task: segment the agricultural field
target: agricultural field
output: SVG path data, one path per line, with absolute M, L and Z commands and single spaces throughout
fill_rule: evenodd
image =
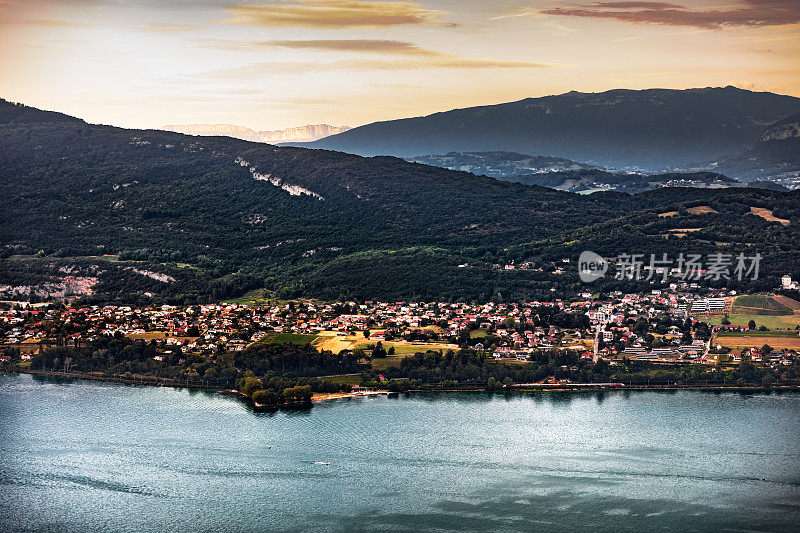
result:
M 342 350 L 351 350 L 360 349 L 368 350 L 378 342 L 377 340 L 365 338 L 361 332 L 351 335 L 342 335 L 332 331 L 324 331 L 319 334 L 313 344 L 319 351 L 328 350 L 337 353 Z M 430 342 L 417 342 L 401 340 L 391 341 L 380 341 L 386 350 L 392 347 L 395 349 L 395 355 L 412 355 L 418 352 L 424 352 L 428 350 L 447 350 L 449 349 L 458 350 L 458 345 Z
M 779 303 L 791 309 L 796 312 L 800 312 L 800 302 L 791 298 L 781 295 L 773 295 L 772 298 Z
M 722 331 L 718 333 L 717 337 L 746 337 L 750 338 L 755 337 L 791 338 L 796 336 L 800 337 L 800 331 L 794 331 L 778 330 L 772 331 L 744 330 L 746 331 Z
M 759 294 L 760 295 L 745 295 L 739 296 L 735 299 L 732 310 L 733 314 L 744 313 L 766 315 L 792 315 L 794 311 L 773 297 Z
M 764 326 L 771 330 L 776 329 L 793 329 L 800 324 L 800 315 L 795 314 L 791 315 L 782 315 L 776 316 L 752 314 L 734 314 L 727 318 L 732 325 L 746 327 L 751 319 L 755 322 L 757 328 Z M 712 325 L 720 325 L 722 321 L 722 317 L 704 320 L 704 321 Z
M 779 333 L 777 332 L 762 332 L 765 334 L 760 335 L 750 334 L 717 336 L 715 343 L 728 347 L 734 350 L 741 350 L 747 348 L 760 348 L 766 344 L 776 349 L 783 349 L 800 350 L 800 335 L 785 332 L 783 336 L 769 333 Z
M 356 342 L 350 337 L 342 336 L 338 335 L 334 332 L 322 332 L 316 339 L 313 344 L 319 351 L 330 351 L 334 353 L 338 353 L 343 350 L 348 350 L 355 349 Z
M 732 314 L 728 318 L 732 325 L 747 327 L 751 319 L 755 322 L 757 328 L 763 326 L 769 329 L 793 329 L 800 324 L 800 303 L 790 298 L 778 295 L 760 295 L 743 295 L 736 298 L 732 307 Z M 706 320 L 709 324 L 718 325 L 722 324 L 723 317 Z
M 268 332 L 265 337 L 259 340 L 257 344 L 295 344 L 299 345 L 312 343 L 317 339 L 317 335 L 313 334 L 304 334 L 286 333 Z

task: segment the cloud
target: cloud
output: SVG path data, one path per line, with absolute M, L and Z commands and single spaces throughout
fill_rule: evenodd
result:
M 438 18 L 446 12 L 426 9 L 416 2 L 400 1 L 332 0 L 289 0 L 278 3 L 258 4 L 237 4 L 226 9 L 230 17 L 219 22 L 230 24 L 275 27 L 315 28 L 320 29 L 361 28 L 376 28 L 410 24 L 420 24 L 439 23 Z
M 24 22 L 26 24 L 38 26 L 53 27 L 67 27 L 82 28 L 90 26 L 89 24 L 68 21 L 56 20 L 32 20 Z
M 506 68 L 550 68 L 553 64 L 526 61 L 512 60 L 474 59 L 445 54 L 440 54 L 435 56 L 416 59 L 388 60 L 342 60 L 330 62 L 298 62 L 294 61 L 257 63 L 240 67 L 219 69 L 194 75 L 193 78 L 232 80 L 254 80 L 276 75 L 288 75 L 327 71 L 386 71 L 428 69 L 483 69 Z
M 372 53 L 379 54 L 413 56 L 440 56 L 442 53 L 426 49 L 406 41 L 366 39 L 322 40 L 232 40 L 210 39 L 197 39 L 204 45 L 215 48 L 225 48 L 237 50 L 258 49 L 266 47 L 274 47 L 301 50 L 307 50 L 341 52 Z
M 184 24 L 162 23 L 151 23 L 138 29 L 138 31 L 147 32 L 154 32 L 158 33 L 161 32 L 165 33 L 180 32 L 201 30 L 201 27 L 192 25 Z
M 283 48 L 321 50 L 343 52 L 358 52 L 390 54 L 413 56 L 421 55 L 430 56 L 438 56 L 442 53 L 425 49 L 406 41 L 388 40 L 328 40 L 266 41 L 266 44 Z
M 660 9 L 679 8 L 683 8 L 684 6 L 677 4 L 661 2 L 654 2 L 642 1 L 638 2 L 634 1 L 625 1 L 621 2 L 595 2 L 593 5 L 597 7 L 609 8 L 628 9 L 642 8 L 649 9 Z
M 743 0 L 743 3 L 726 9 L 693 10 L 677 4 L 661 2 L 596 2 L 589 4 L 540 10 L 538 12 L 551 15 L 607 19 L 639 24 L 656 24 L 693 27 L 701 29 L 719 29 L 727 27 L 749 27 L 786 25 L 800 22 L 800 0 Z

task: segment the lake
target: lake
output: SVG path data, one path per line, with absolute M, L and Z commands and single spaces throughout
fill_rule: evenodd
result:
M 800 393 L 749 394 L 700 392 L 546 392 L 527 394 L 437 393 L 331 401 L 306 410 L 258 413 L 224 393 L 0 374 L 0 531 L 577 531 L 800 531 Z

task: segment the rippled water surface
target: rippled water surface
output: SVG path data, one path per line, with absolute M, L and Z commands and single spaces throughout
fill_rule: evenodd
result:
M 216 393 L 81 381 L 44 380 L 26 376 L 0 376 L 0 531 L 423 531 L 692 531 L 800 531 L 800 395 L 681 392 L 544 393 L 512 396 L 462 393 L 428 394 L 328 402 L 303 412 L 254 413 L 236 399 Z

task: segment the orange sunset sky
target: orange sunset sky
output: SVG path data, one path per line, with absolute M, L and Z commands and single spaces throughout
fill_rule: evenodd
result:
M 231 123 L 264 130 L 314 123 L 355 126 L 369 122 L 571 91 L 597 91 L 615 88 L 680 88 L 728 85 L 800 96 L 800 0 L 569 2 L 543 0 L 453 1 L 284 0 L 263 2 L 122 0 L 0 0 L 0 97 L 66 113 L 94 122 L 141 128 L 157 128 L 169 123 Z

